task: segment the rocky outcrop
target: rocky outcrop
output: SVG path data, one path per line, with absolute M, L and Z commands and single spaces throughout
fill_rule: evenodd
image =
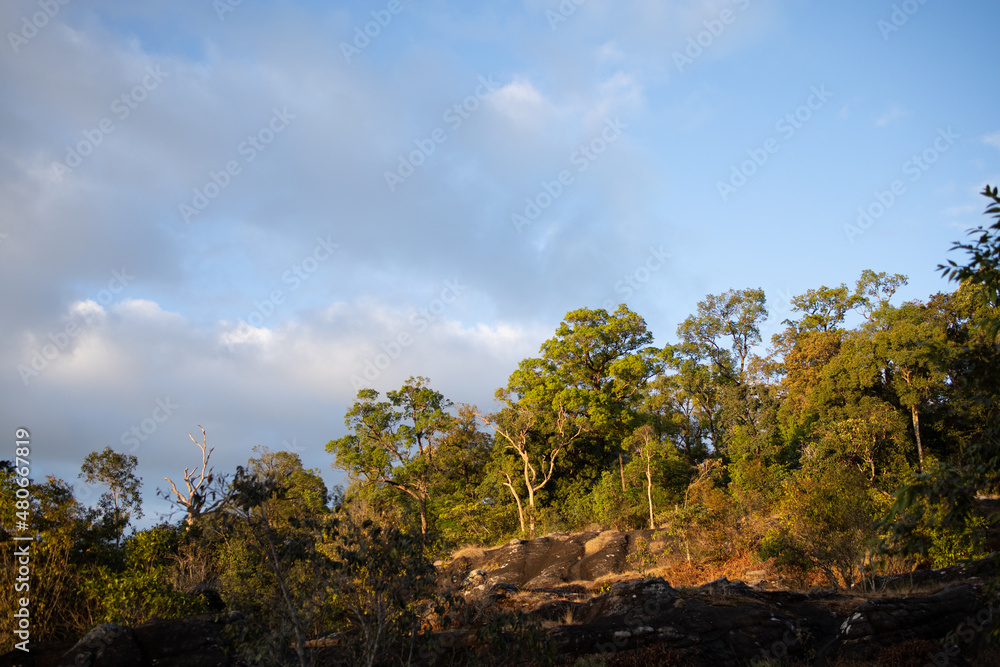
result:
M 475 558 L 456 558 L 444 570 L 454 584 L 460 582 L 474 569 L 487 570 L 489 585 L 510 584 L 522 589 L 543 589 L 557 587 L 569 582 L 592 581 L 629 570 L 628 557 L 634 553 L 637 538 L 652 540 L 653 530 L 623 533 L 614 531 L 591 531 L 570 534 L 558 533 L 530 540 L 516 539 L 500 547 L 483 551 Z
M 230 664 L 225 648 L 224 628 L 227 623 L 241 621 L 241 615 L 235 613 L 226 615 L 205 614 L 181 619 L 149 621 L 132 629 L 112 624 L 98 625 L 74 644 L 61 643 L 31 646 L 28 653 L 16 650 L 0 657 L 0 667 L 159 667 L 223 667 Z
M 650 531 L 593 533 L 559 534 L 528 541 L 516 540 L 492 550 L 472 550 L 442 567 L 440 586 L 466 596 L 474 621 L 436 634 L 415 664 L 468 664 L 488 640 L 500 649 L 504 664 L 511 664 L 510 646 L 524 646 L 526 628 L 532 640 L 551 646 L 563 664 L 640 665 L 730 665 L 763 664 L 860 665 L 958 665 L 980 651 L 990 629 L 1000 626 L 1000 597 L 990 597 L 988 582 L 999 574 L 994 557 L 952 568 L 876 581 L 881 594 L 816 589 L 807 593 L 769 589 L 723 578 L 698 586 L 674 586 L 663 577 L 594 583 L 596 578 L 619 575 L 628 568 L 638 537 L 651 538 Z M 228 665 L 224 629 L 227 623 L 242 622 L 238 613 L 146 622 L 132 630 L 114 625 L 97 626 L 79 642 L 32 647 L 30 655 L 17 651 L 0 657 L 0 667 L 222 666 Z M 318 644 L 317 665 L 337 664 L 342 645 L 335 638 Z M 912 585 L 912 577 L 929 581 L 932 588 L 905 594 L 889 594 L 899 586 Z M 508 614 L 516 623 L 490 625 L 489 619 Z M 523 634 L 502 636 L 514 626 Z M 523 652 L 533 656 L 535 644 Z
M 572 658 L 604 653 L 611 664 L 629 654 L 641 665 L 645 654 L 655 665 L 669 657 L 676 664 L 745 664 L 757 659 L 775 662 L 787 659 L 803 664 L 961 664 L 961 653 L 969 654 L 986 635 L 985 628 L 1000 626 L 1000 600 L 986 600 L 984 582 L 1000 573 L 995 557 L 941 570 L 930 570 L 874 581 L 883 596 L 817 589 L 808 593 L 773 590 L 723 578 L 697 587 L 675 588 L 662 578 L 606 584 L 596 593 L 592 579 L 626 570 L 638 536 L 650 537 L 647 530 L 628 533 L 553 535 L 530 541 L 518 540 L 447 565 L 443 572 L 447 580 L 464 587 L 465 592 L 492 591 L 497 606 L 530 613 L 543 627 L 561 655 Z M 921 583 L 928 587 L 927 592 L 890 596 L 892 590 Z

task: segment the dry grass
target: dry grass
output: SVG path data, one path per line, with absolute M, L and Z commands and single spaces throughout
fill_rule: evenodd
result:
M 467 558 L 474 561 L 484 558 L 485 554 L 485 550 L 481 547 L 471 546 L 466 546 L 452 553 L 449 560 L 456 560 L 460 558 Z

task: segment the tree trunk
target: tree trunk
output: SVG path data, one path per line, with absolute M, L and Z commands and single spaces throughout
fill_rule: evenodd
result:
M 529 522 L 529 539 L 534 539 L 535 535 L 535 513 L 534 490 L 529 484 L 528 488 L 529 498 L 528 514 Z
M 510 490 L 510 491 L 514 497 L 517 505 L 521 534 L 525 536 L 525 522 L 523 506 L 519 497 L 513 487 L 512 482 L 508 476 L 508 481 L 502 484 Z M 506 473 L 502 473 L 506 476 Z
M 911 406 L 912 419 L 918 452 L 919 472 L 923 472 L 923 456 L 921 435 L 920 433 L 919 418 L 916 403 Z
M 646 473 L 647 479 L 647 492 L 649 508 L 649 512 L 650 528 L 651 530 L 655 529 L 653 506 L 651 488 L 652 490 L 652 482 L 651 467 L 649 461 L 647 461 Z
M 421 532 L 423 537 L 426 537 L 428 526 L 426 497 L 422 496 L 418 498 L 418 503 L 421 522 Z
M 623 454 L 619 453 L 620 474 L 621 480 L 622 492 L 625 493 L 626 491 L 626 487 L 624 474 L 623 459 Z
M 535 489 L 532 486 L 527 465 L 525 467 L 525 479 L 527 487 L 528 497 L 529 532 L 529 539 L 534 539 L 535 535 L 535 510 L 534 493 Z

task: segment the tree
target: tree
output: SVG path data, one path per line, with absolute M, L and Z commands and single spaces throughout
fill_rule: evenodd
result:
M 796 323 L 785 319 L 785 323 L 794 326 L 799 333 L 815 331 L 826 332 L 836 329 L 843 323 L 848 312 L 859 305 L 861 298 L 858 294 L 851 295 L 846 285 L 842 284 L 837 288 L 830 288 L 823 286 L 815 290 L 810 289 L 804 294 L 793 297 L 790 302 L 793 312 L 800 312 L 804 314 Z
M 949 350 L 943 328 L 931 319 L 932 312 L 922 304 L 908 303 L 892 312 L 890 329 L 875 336 L 882 353 L 892 366 L 892 385 L 902 405 L 909 409 L 917 448 L 919 469 L 924 469 L 924 454 L 919 415 L 924 404 L 943 390 L 945 385 Z
M 939 265 L 938 269 L 952 281 L 981 285 L 985 288 L 981 293 L 982 305 L 995 309 L 1000 308 L 1000 195 L 996 186 L 991 187 L 987 184 L 981 194 L 991 200 L 984 214 L 993 216 L 997 221 L 988 227 L 982 226 L 969 230 L 968 235 L 976 239 L 971 243 L 955 243 L 950 250 L 964 250 L 968 256 L 966 265 L 961 265 L 952 260 L 948 260 L 947 265 Z M 993 317 L 988 326 L 990 336 L 995 340 L 1000 334 L 1000 317 Z
M 902 274 L 896 274 L 890 275 L 884 272 L 876 272 L 866 268 L 857 282 L 854 296 L 857 309 L 872 327 L 885 329 L 889 328 L 892 307 L 890 302 L 896 291 L 908 283 L 908 277 Z
M 655 529 L 655 523 L 653 503 L 653 459 L 660 454 L 660 443 L 652 426 L 647 424 L 636 430 L 633 436 L 632 442 L 634 447 L 644 463 L 647 485 L 647 495 L 649 515 L 649 529 Z
M 795 550 L 826 575 L 832 587 L 837 588 L 841 581 L 848 588 L 862 576 L 877 533 L 875 520 L 882 500 L 874 491 L 866 488 L 858 470 L 843 466 L 807 467 L 789 481 L 781 509 L 781 529 L 786 539 L 777 542 Z M 782 555 L 765 547 L 765 557 Z
M 573 452 L 569 467 L 592 482 L 617 458 L 624 487 L 624 467 L 622 443 L 641 421 L 638 413 L 646 383 L 660 368 L 659 352 L 651 346 L 652 338 L 644 320 L 622 304 L 613 314 L 601 309 L 580 309 L 567 313 L 554 336 L 541 345 L 542 357 L 523 360 L 509 379 L 506 391 L 519 397 L 519 403 L 549 414 L 540 416 L 536 427 L 554 427 L 563 412 L 569 418 L 586 420 L 587 432 Z
M 762 289 L 746 289 L 742 290 L 731 290 L 719 295 L 708 295 L 698 305 L 697 315 L 688 316 L 678 327 L 677 334 L 683 343 L 696 346 L 700 357 L 712 365 L 715 371 L 725 383 L 737 384 L 745 380 L 746 367 L 753 347 L 761 342 L 760 327 L 767 317 L 766 298 Z
M 208 463 L 214 447 L 207 447 L 207 435 L 204 428 L 200 427 L 203 435 L 203 441 L 199 444 L 190 433 L 189 437 L 202 453 L 201 467 L 191 471 L 185 466 L 183 479 L 186 486 L 186 493 L 181 493 L 170 478 L 164 478 L 170 485 L 173 498 L 166 494 L 162 494 L 186 511 L 186 525 L 191 526 L 202 516 L 218 511 L 227 501 L 225 476 L 216 477 L 214 469 L 209 467 Z
M 111 523 L 118 545 L 125 529 L 131 519 L 142 517 L 140 488 L 141 479 L 136 477 L 135 472 L 138 461 L 136 456 L 117 453 L 108 446 L 101 452 L 92 452 L 84 459 L 79 477 L 83 478 L 87 484 L 102 484 L 108 487 L 107 491 L 100 496 L 98 503 L 105 517 Z
M 284 654 L 289 643 L 293 644 L 300 666 L 309 664 L 305 643 L 329 608 L 332 601 L 326 591 L 332 574 L 330 561 L 316 547 L 326 519 L 325 503 L 309 502 L 326 496 L 325 486 L 312 471 L 304 471 L 297 455 L 284 452 L 273 453 L 263 450 L 260 458 L 250 460 L 248 468 L 238 467 L 230 489 L 230 510 L 224 518 L 226 542 L 225 556 L 229 564 L 225 576 L 230 598 L 249 613 L 252 623 L 244 627 L 244 644 L 254 648 L 252 658 L 255 663 L 261 662 L 261 652 L 274 652 L 268 657 L 287 665 Z M 261 619 L 269 620 L 263 628 L 259 626 Z
M 535 537 L 536 511 L 536 494 L 552 479 L 558 457 L 583 433 L 583 421 L 572 419 L 561 406 L 554 420 L 553 433 L 549 438 L 540 437 L 536 430 L 542 420 L 536 407 L 532 407 L 526 400 L 516 401 L 509 390 L 499 389 L 496 394 L 497 399 L 505 404 L 505 408 L 496 415 L 479 415 L 485 425 L 493 428 L 498 437 L 500 449 L 514 453 L 519 465 L 527 496 L 528 536 Z M 502 468 L 500 472 L 504 477 L 503 485 L 508 489 L 516 500 L 522 535 L 525 530 L 525 513 L 520 494 L 510 471 Z
M 428 501 L 440 467 L 437 458 L 442 443 L 454 425 L 454 418 L 444 411 L 452 405 L 442 394 L 429 388 L 427 377 L 412 377 L 397 391 L 386 392 L 387 401 L 379 401 L 379 392 L 373 389 L 359 389 L 357 400 L 345 416 L 345 425 L 353 432 L 326 444 L 326 452 L 336 455 L 335 466 L 346 471 L 351 477 L 365 484 L 386 484 L 412 497 L 418 506 L 422 534 L 426 535 L 429 528 Z
M 496 536 L 495 516 L 491 516 L 494 504 L 490 494 L 495 487 L 484 483 L 488 475 L 487 468 L 490 463 L 493 440 L 489 433 L 479 429 L 478 409 L 474 406 L 460 403 L 456 408 L 454 426 L 442 441 L 437 458 L 439 473 L 436 479 L 431 503 L 436 520 L 436 529 L 446 542 L 453 544 L 469 540 L 470 536 L 482 543 Z

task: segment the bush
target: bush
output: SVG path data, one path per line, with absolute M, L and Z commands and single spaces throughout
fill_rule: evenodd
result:
M 169 582 L 169 569 L 180 542 L 180 536 L 176 528 L 168 526 L 158 526 L 135 534 L 123 544 L 125 566 L 123 570 L 96 569 L 83 581 L 83 591 L 95 607 L 94 622 L 99 623 L 113 623 L 133 627 L 155 617 L 164 618 L 176 618 L 207 611 L 203 598 L 189 596 L 175 589 Z

